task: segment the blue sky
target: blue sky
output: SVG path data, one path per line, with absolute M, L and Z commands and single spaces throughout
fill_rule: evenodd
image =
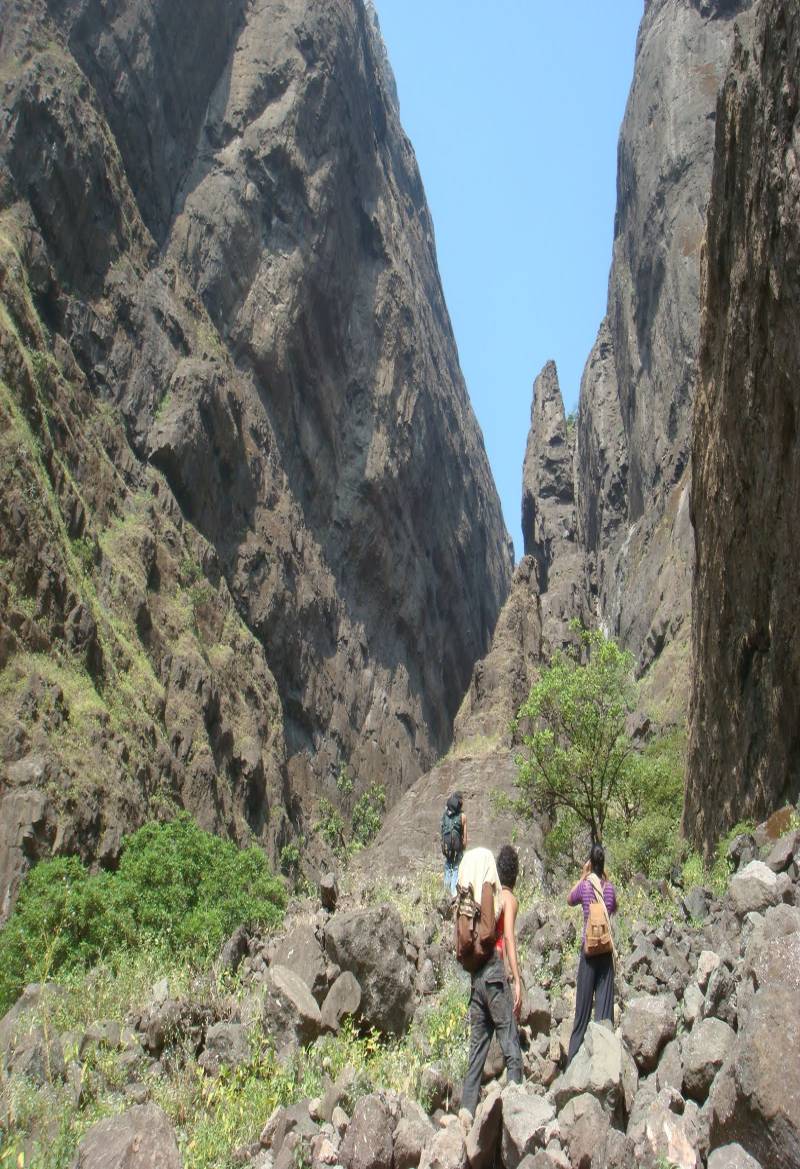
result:
M 522 463 L 529 425 L 533 379 L 547 360 L 555 359 L 567 409 L 576 406 L 581 373 L 605 310 L 614 222 L 617 136 L 632 78 L 636 36 L 644 0 L 576 0 L 572 4 L 528 0 L 374 0 L 397 81 L 403 125 L 414 146 L 435 225 L 439 265 L 467 385 L 480 425 L 518 559 L 521 554 L 520 509 Z

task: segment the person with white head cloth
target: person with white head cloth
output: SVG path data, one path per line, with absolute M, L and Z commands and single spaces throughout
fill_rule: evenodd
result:
M 521 1006 L 521 984 L 517 960 L 515 930 L 517 900 L 513 892 L 519 867 L 516 849 L 506 844 L 498 854 L 497 863 L 489 848 L 474 848 L 465 853 L 459 867 L 457 889 L 470 889 L 473 900 L 480 905 L 480 918 L 474 944 L 475 958 L 461 964 L 471 972 L 470 1017 L 470 1046 L 468 1068 L 463 1087 L 461 1117 L 466 1124 L 477 1108 L 484 1065 L 493 1034 L 497 1036 L 506 1064 L 508 1082 L 522 1082 L 522 1057 L 516 1021 Z

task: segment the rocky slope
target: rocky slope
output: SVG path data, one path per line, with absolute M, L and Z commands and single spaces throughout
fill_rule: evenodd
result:
M 800 5 L 766 0 L 759 8 L 751 46 L 744 37 L 735 54 L 718 106 L 714 170 L 704 268 L 699 391 L 696 404 L 693 443 L 694 484 L 692 506 L 697 545 L 697 568 L 693 591 L 693 637 L 696 668 L 692 697 L 690 766 L 685 819 L 687 829 L 708 847 L 723 824 L 745 817 L 756 817 L 800 792 L 800 747 L 796 713 L 800 696 L 800 636 L 797 625 L 796 520 L 800 495 L 797 370 L 800 365 L 797 268 L 800 245 L 800 182 L 797 157 L 798 73 L 800 66 Z
M 4 86 L 0 124 L 1 346 L 4 475 L 0 490 L 0 663 L 3 694 L 1 896 L 12 894 L 21 866 L 55 847 L 113 859 L 120 835 L 165 800 L 185 805 L 216 829 L 278 844 L 323 790 L 336 799 L 335 774 L 345 762 L 360 785 L 382 781 L 392 800 L 443 750 L 476 657 L 485 651 L 510 580 L 511 554 L 479 431 L 467 398 L 437 271 L 431 222 L 373 13 L 361 0 L 248 4 L 203 0 L 190 19 L 168 0 L 124 0 L 111 11 L 91 0 L 16 0 L 4 7 L 0 54 Z
M 696 888 L 683 892 L 646 886 L 626 891 L 616 926 L 620 953 L 614 1025 L 590 1023 L 583 1046 L 565 1067 L 574 1009 L 579 914 L 538 893 L 518 917 L 520 959 L 526 988 L 520 1016 L 524 1082 L 502 1086 L 502 1058 L 494 1045 L 486 1058 L 483 1097 L 473 1119 L 457 1115 L 467 1044 L 467 988 L 453 961 L 450 918 L 414 866 L 389 878 L 392 900 L 369 904 L 372 882 L 343 898 L 330 878 L 315 899 L 295 904 L 281 934 L 266 937 L 237 930 L 205 983 L 179 989 L 180 970 L 160 981 L 122 1017 L 93 1017 L 73 987 L 30 986 L 0 1024 L 0 1067 L 10 1090 L 25 1083 L 32 1103 L 18 1124 L 0 1121 L 0 1140 L 29 1163 L 53 1151 L 63 1160 L 77 1143 L 76 1167 L 99 1169 L 123 1161 L 133 1169 L 200 1164 L 280 1169 L 298 1163 L 347 1169 L 483 1169 L 492 1164 L 511 1169 L 633 1169 L 794 1169 L 800 1149 L 800 1046 L 796 1008 L 800 926 L 800 835 L 788 809 L 731 846 L 738 869 L 723 892 Z M 58 1108 L 82 1128 L 63 1146 L 48 1145 L 50 1114 Z M 283 1101 L 272 1111 L 270 1075 L 282 1080 Z M 85 1109 L 105 1117 L 88 1127 Z M 209 1160 L 211 1134 L 223 1142 Z M 368 1035 L 359 1046 L 350 1025 Z M 363 1062 L 383 1049 L 384 1062 Z

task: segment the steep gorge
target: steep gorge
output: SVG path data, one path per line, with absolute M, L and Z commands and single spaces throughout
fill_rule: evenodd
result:
M 199 4 L 188 14 L 171 0 L 123 0 L 109 8 L 92 0 L 36 0 L 5 5 L 1 37 L 0 212 L 3 305 L 0 354 L 4 414 L 0 610 L 3 781 L 0 871 L 6 906 L 27 863 L 54 849 L 113 861 L 121 834 L 166 802 L 187 806 L 208 827 L 277 847 L 304 823 L 320 793 L 336 800 L 336 775 L 346 766 L 360 787 L 380 780 L 392 800 L 444 749 L 476 656 L 485 652 L 510 580 L 511 554 L 483 444 L 467 397 L 437 271 L 432 227 L 413 153 L 400 125 L 394 85 L 371 8 L 356 0 Z

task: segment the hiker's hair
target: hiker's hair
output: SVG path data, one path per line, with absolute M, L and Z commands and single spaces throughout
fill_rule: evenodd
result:
M 501 885 L 513 890 L 517 880 L 519 869 L 518 851 L 508 843 L 501 848 L 496 858 L 496 866 Z
M 605 854 L 602 844 L 596 843 L 592 845 L 589 859 L 592 871 L 598 878 L 603 876 L 605 868 Z

